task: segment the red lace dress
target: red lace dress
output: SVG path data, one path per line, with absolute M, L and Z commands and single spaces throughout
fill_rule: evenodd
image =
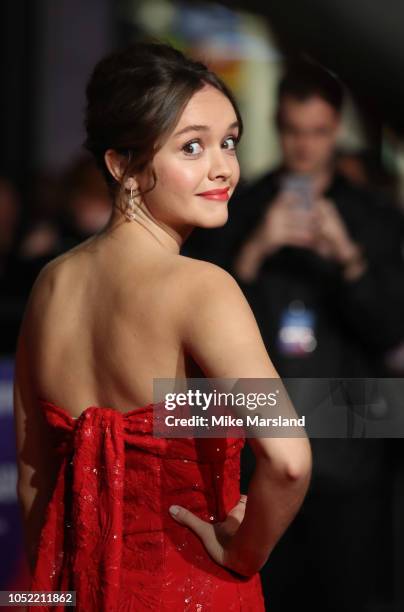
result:
M 52 497 L 48 506 L 40 538 L 38 555 L 30 590 L 63 591 L 76 590 L 76 611 L 81 612 L 208 612 L 257 612 L 265 610 L 259 573 L 248 579 L 227 570 L 212 560 L 199 539 L 190 529 L 176 522 L 167 511 L 171 504 L 179 504 L 189 509 L 204 520 L 221 521 L 239 499 L 239 461 L 244 439 L 204 439 L 184 438 L 170 439 L 153 437 L 153 404 L 124 413 L 111 408 L 90 406 L 75 420 L 64 409 L 44 400 L 39 400 L 53 432 L 56 453 L 61 456 L 61 463 Z M 52 605 L 29 607 L 28 611 L 63 610 L 63 606 Z

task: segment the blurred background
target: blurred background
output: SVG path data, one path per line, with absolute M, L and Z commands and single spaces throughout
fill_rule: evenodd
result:
M 282 164 L 282 150 L 276 121 L 278 86 L 286 66 L 297 60 L 318 63 L 341 81 L 344 89 L 342 124 L 335 153 L 335 166 L 348 182 L 377 196 L 396 217 L 387 216 L 387 228 L 394 225 L 394 239 L 400 241 L 404 200 L 404 44 L 401 30 L 404 14 L 401 2 L 376 3 L 364 0 L 349 2 L 345 0 L 249 2 L 180 2 L 165 0 L 3 0 L 0 7 L 2 96 L 0 166 L 0 582 L 0 590 L 26 588 L 27 578 L 15 488 L 16 474 L 12 406 L 13 357 L 20 322 L 32 284 L 43 264 L 103 228 L 112 208 L 103 178 L 82 148 L 85 85 L 95 63 L 107 52 L 136 40 L 158 38 L 209 64 L 235 92 L 245 123 L 245 133 L 238 149 L 243 184 L 250 185 Z M 404 610 L 404 603 L 402 454 L 397 440 L 389 466 L 388 503 L 383 510 L 383 565 L 379 591 L 370 589 L 373 579 L 359 571 L 364 591 L 372 591 L 362 609 L 374 612 Z M 398 377 L 404 373 L 404 339 L 399 329 L 390 344 L 380 349 L 384 376 Z M 271 606 L 270 568 L 262 576 L 270 611 L 297 609 L 285 594 L 294 581 L 286 582 Z M 189 243 L 189 254 L 201 257 L 211 243 L 206 239 Z M 361 525 L 362 516 L 347 512 L 343 520 Z M 324 598 L 320 611 L 335 610 Z M 301 605 L 310 604 L 309 594 L 301 593 Z M 356 605 L 342 606 L 338 610 L 362 610 Z M 389 242 L 388 228 L 381 239 Z M 279 560 L 278 577 L 284 566 Z M 298 368 L 290 375 L 299 376 Z

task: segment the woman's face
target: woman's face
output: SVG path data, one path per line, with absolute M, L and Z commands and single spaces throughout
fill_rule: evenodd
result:
M 179 231 L 190 226 L 208 227 L 217 227 L 226 223 L 228 216 L 228 201 L 234 190 L 239 178 L 239 166 L 235 150 L 238 138 L 238 127 L 237 118 L 233 106 L 226 96 L 212 86 L 207 85 L 193 95 L 187 104 L 175 129 L 153 159 L 153 167 L 158 181 L 153 190 L 143 196 L 144 202 L 154 218 Z M 139 179 L 139 186 L 142 191 L 147 189 L 146 177 Z

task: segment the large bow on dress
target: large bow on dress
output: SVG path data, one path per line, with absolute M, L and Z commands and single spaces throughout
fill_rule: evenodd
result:
M 48 422 L 55 436 L 55 451 L 62 459 L 51 501 L 48 506 L 39 542 L 39 554 L 29 590 L 63 591 L 76 590 L 76 610 L 97 609 L 101 612 L 114 612 L 118 604 L 120 581 L 120 566 L 122 551 L 122 512 L 125 465 L 125 442 L 147 447 L 157 453 L 162 452 L 166 440 L 151 437 L 153 404 L 124 413 L 114 409 L 89 406 L 76 420 L 63 409 L 47 401 L 40 400 Z M 63 610 L 63 605 L 50 604 L 33 610 Z M 80 592 L 85 592 L 87 600 L 90 593 L 95 605 L 80 600 Z

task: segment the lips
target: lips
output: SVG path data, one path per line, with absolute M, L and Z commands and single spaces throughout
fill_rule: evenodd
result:
M 202 193 L 197 194 L 198 196 L 213 200 L 222 201 L 228 200 L 229 198 L 229 187 L 226 187 L 226 188 L 210 190 Z

